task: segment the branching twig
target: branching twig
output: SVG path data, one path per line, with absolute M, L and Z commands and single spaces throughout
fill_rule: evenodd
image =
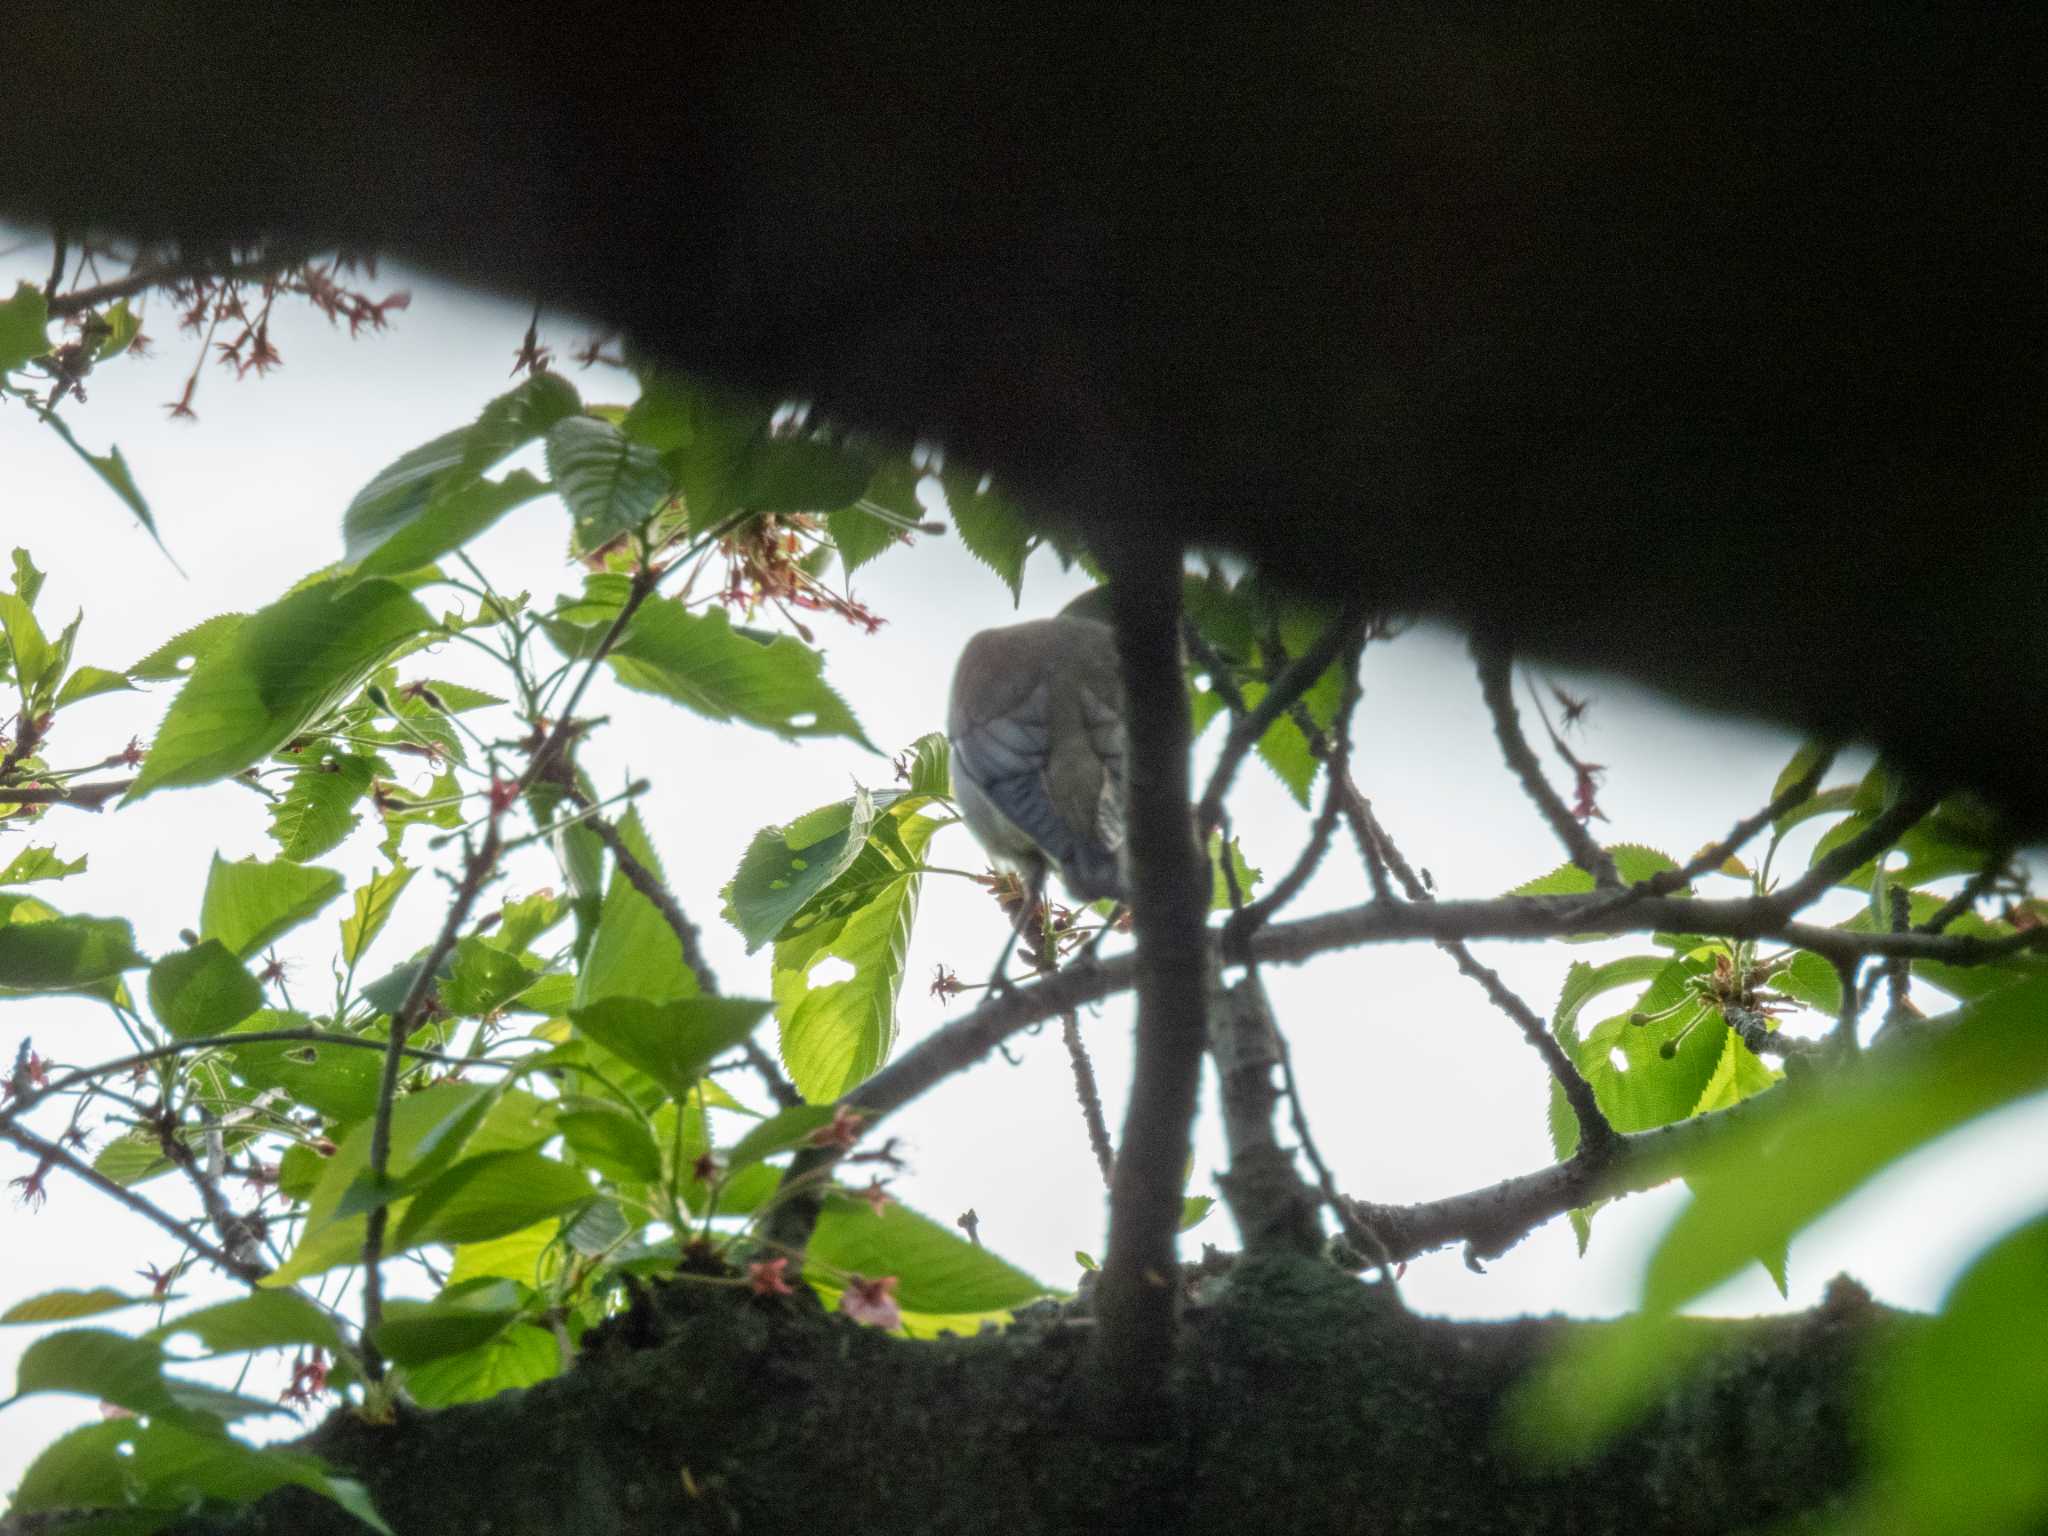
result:
M 1091 1148 L 1106 1186 L 1113 1183 L 1114 1153 L 1092 1064 L 1080 1035 L 1078 1012 L 1069 1009 L 1062 1016 L 1062 1034 L 1074 1074 L 1077 1099 L 1081 1107 Z
M 428 951 L 392 1019 L 369 1145 L 367 1176 L 373 1188 L 380 1190 L 386 1179 L 390 1155 L 393 1112 L 409 1033 L 422 1019 L 434 994 L 438 969 L 453 949 L 481 890 L 494 875 L 501 843 L 498 813 L 494 810 L 487 823 L 482 843 L 468 856 L 463 876 L 437 939 Z M 372 1336 L 382 1320 L 381 1260 L 390 1207 L 380 1198 L 368 1214 L 363 1252 L 364 1288 L 363 1350 L 366 1373 L 371 1380 L 381 1380 L 384 1362 Z
M 155 1204 L 103 1174 L 56 1143 L 48 1142 L 19 1124 L 0 1124 L 0 1136 L 51 1166 L 61 1167 L 176 1238 L 218 1269 L 253 1286 L 267 1273 L 261 1266 L 246 1264 L 200 1237 Z
M 1573 863 L 1594 877 L 1597 886 L 1618 887 L 1620 882 L 1611 856 L 1576 818 L 1551 787 L 1521 731 L 1512 692 L 1511 658 L 1508 650 L 1491 637 L 1475 633 L 1470 644 L 1483 695 L 1507 763 L 1568 852 Z
M 704 992 L 716 996 L 718 989 L 715 977 L 702 951 L 700 932 L 665 885 L 632 852 L 615 826 L 603 818 L 592 814 L 583 821 L 612 853 L 618 868 L 631 886 L 651 903 L 678 938 L 684 959 Z M 742 1047 L 747 1060 L 782 1109 L 794 1108 L 803 1102 L 802 1097 L 764 1049 L 749 1036 Z M 581 803 L 585 797 L 573 790 L 569 798 Z
M 1638 900 L 1671 894 L 1689 886 L 1695 879 L 1719 869 L 1757 833 L 1812 797 L 1836 758 L 1836 750 L 1831 747 L 1821 751 L 1807 772 L 1758 812 L 1737 822 L 1726 837 L 1700 852 L 1680 868 L 1660 872 L 1617 893 L 1598 897 L 1588 904 L 1582 916 L 1589 922 Z
M 49 293 L 48 312 L 52 319 L 63 318 L 159 287 L 170 286 L 200 278 L 230 282 L 262 278 L 296 267 L 313 258 L 317 251 L 292 249 L 280 254 L 267 253 L 251 261 L 223 265 L 214 260 L 194 259 L 140 266 L 123 277 L 65 294 Z
M 1804 875 L 1763 899 L 1788 916 L 1821 897 L 1865 863 L 1887 851 L 1907 831 L 1933 810 L 1941 796 L 1936 792 L 1918 787 L 1908 789 L 1892 806 L 1879 813 L 1866 828 L 1814 863 Z
M 1308 691 L 1345 649 L 1364 621 L 1363 605 L 1355 600 L 1347 602 L 1316 641 L 1274 681 L 1256 706 L 1236 717 L 1196 811 L 1196 825 L 1205 833 L 1219 823 L 1223 802 L 1244 759 L 1279 717 Z

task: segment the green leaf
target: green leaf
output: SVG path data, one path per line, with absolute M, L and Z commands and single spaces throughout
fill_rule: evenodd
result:
M 876 472 L 863 495 L 850 506 L 827 513 L 827 528 L 845 574 L 849 577 L 895 544 L 905 540 L 909 530 L 925 521 L 925 512 L 916 492 L 926 475 L 900 457 L 886 462 Z
M 1936 1318 L 1905 1335 L 1879 1363 L 1866 1417 L 1873 1446 L 1876 1487 L 1865 1496 L 1869 1529 L 1905 1530 L 1928 1536 L 1960 1536 L 2038 1530 L 2048 1512 L 2048 1473 L 2044 1473 L 2041 1447 L 2048 1442 L 2048 1218 L 2039 1217 L 2006 1235 L 1977 1259 L 1956 1282 Z
M 732 880 L 724 887 L 722 915 L 745 936 L 749 955 L 777 935 L 801 909 L 840 877 L 864 849 L 875 815 L 874 798 L 862 789 L 851 799 L 817 809 L 785 827 L 767 826 L 754 835 Z
M 812 1103 L 836 1099 L 877 1070 L 890 1057 L 897 1031 L 896 1006 L 922 878 L 914 869 L 939 822 L 918 814 L 900 824 L 900 847 L 912 866 L 904 869 L 872 839 L 847 872 L 818 902 L 815 916 L 775 943 L 773 988 L 782 1055 L 800 1092 Z M 852 965 L 853 976 L 814 987 L 809 979 L 813 969 L 830 957 Z
M 533 984 L 541 975 L 484 938 L 470 935 L 457 942 L 450 973 L 437 990 L 442 1008 L 450 1015 L 481 1018 L 506 1006 Z
M 1222 857 L 1226 849 L 1219 831 L 1211 834 L 1207 850 L 1207 859 L 1212 875 L 1211 911 L 1228 911 L 1232 909 L 1229 880 L 1226 876 Z M 1249 904 L 1264 872 L 1249 865 L 1243 857 L 1239 840 L 1233 836 L 1226 845 L 1231 874 L 1235 877 L 1239 897 Z
M 1217 1201 L 1211 1196 L 1187 1196 L 1183 1198 L 1179 1230 L 1185 1232 L 1200 1224 L 1212 1211 Z
M 339 1124 L 356 1124 L 374 1113 L 381 1073 L 382 1051 L 320 1042 L 254 1042 L 222 1049 L 224 1059 L 235 1077 L 254 1090 L 280 1089 L 294 1101 Z M 312 1022 L 303 1014 L 264 1010 L 252 1015 L 232 1033 L 249 1033 L 308 1028 Z
M 874 750 L 845 703 L 823 679 L 823 655 L 789 635 L 777 635 L 766 643 L 734 630 L 723 608 L 693 614 L 678 601 L 657 596 L 644 601 L 606 660 L 625 687 L 669 699 L 715 722 L 738 720 L 791 740 L 837 734 Z M 552 640 L 571 657 L 590 654 L 625 598 L 622 578 L 597 575 L 586 582 L 586 598 L 542 620 Z
M 563 1368 L 561 1349 L 553 1334 L 530 1324 L 515 1324 L 479 1348 L 409 1368 L 406 1383 L 410 1396 L 423 1407 L 438 1408 L 488 1399 L 506 1391 L 526 1388 L 560 1374 Z
M 286 859 L 297 863 L 321 856 L 340 844 L 361 821 L 354 808 L 368 792 L 377 767 L 377 759 L 360 753 L 333 753 L 314 748 L 316 759 L 295 771 L 283 797 L 269 805 L 270 834 Z
M 608 1178 L 629 1183 L 659 1184 L 663 1176 L 662 1154 L 645 1122 L 637 1114 L 606 1099 L 583 1097 L 568 1101 L 556 1121 L 569 1148 L 580 1160 Z
M 393 1301 L 388 1305 L 385 1318 L 375 1333 L 375 1343 L 383 1354 L 400 1365 L 412 1366 L 477 1349 L 492 1340 L 516 1319 L 519 1310 L 516 1289 L 507 1282 L 484 1286 L 482 1296 L 433 1302 Z
M 58 856 L 53 846 L 28 846 L 17 853 L 0 872 L 0 887 L 26 884 L 46 880 L 58 880 L 84 871 L 88 865 L 86 855 L 67 863 Z
M 1607 846 L 1607 852 L 1612 856 L 1620 879 L 1626 884 L 1636 884 L 1678 867 L 1676 861 L 1656 850 L 1633 844 L 1616 844 Z M 1579 894 L 1591 894 L 1595 888 L 1592 876 L 1572 863 L 1565 863 L 1542 876 L 1514 888 L 1505 894 L 1513 897 Z
M 196 946 L 166 955 L 151 968 L 146 987 L 151 1008 L 160 1024 L 175 1038 L 188 1039 L 220 1034 L 263 1007 L 263 988 L 229 949 L 216 939 L 207 939 Z
M 353 970 L 387 923 L 397 901 L 416 871 L 400 862 L 378 873 L 369 882 L 352 893 L 352 913 L 340 923 L 342 965 Z
M 236 956 L 245 959 L 315 915 L 337 897 L 344 888 L 343 877 L 336 871 L 282 861 L 263 863 L 250 858 L 230 863 L 215 853 L 203 899 L 200 927 L 201 939 L 217 939 Z
M 488 404 L 474 424 L 445 434 L 399 457 L 358 493 L 344 514 L 345 563 L 362 574 L 390 574 L 422 567 L 475 536 L 513 506 L 546 489 L 525 472 L 515 472 L 496 484 L 481 483 L 483 473 L 521 446 L 544 435 L 558 421 L 581 407 L 575 388 L 557 375 L 541 372 Z
M 54 697 L 54 707 L 60 711 L 85 699 L 115 691 L 131 691 L 133 686 L 125 674 L 94 666 L 80 666 L 70 672 Z
M 157 1137 L 152 1132 L 130 1131 L 111 1140 L 95 1154 L 92 1165 L 95 1171 L 125 1187 L 132 1187 L 169 1172 L 173 1166 L 162 1154 Z
M 125 298 L 118 300 L 109 308 L 99 313 L 98 318 L 106 328 L 94 352 L 95 362 L 104 362 L 127 351 L 141 333 L 140 318 Z
M 0 1326 L 42 1324 L 55 1321 L 69 1321 L 147 1303 L 149 1298 L 127 1296 L 104 1286 L 89 1290 L 63 1289 L 48 1292 L 19 1301 L 0 1314 Z
M 242 613 L 227 613 L 214 616 L 176 635 L 127 669 L 127 676 L 136 681 L 155 681 L 176 680 L 185 676 L 191 663 L 203 658 L 232 638 L 249 618 Z
M 38 569 L 26 549 L 16 546 L 11 555 L 13 592 L 23 601 L 32 605 L 36 602 L 46 578 L 45 573 Z
M 374 579 L 349 585 L 341 578 L 318 580 L 256 613 L 200 658 L 171 706 L 127 801 L 160 788 L 208 783 L 231 775 L 261 760 L 352 693 L 401 645 L 435 625 L 430 615 L 400 585 Z
M 939 476 L 955 526 L 964 546 L 977 559 L 989 566 L 1012 592 L 1013 603 L 1020 600 L 1023 569 L 1033 541 L 1032 530 L 1012 503 L 993 488 L 987 477 L 972 471 L 948 469 Z
M 44 355 L 50 350 L 47 338 L 48 311 L 46 294 L 34 285 L 22 280 L 11 298 L 0 304 L 0 375 L 16 371 L 33 359 Z
M 53 649 L 28 603 L 11 593 L 0 593 L 0 635 L 6 640 L 13 673 L 24 700 L 34 694 L 54 659 Z
M 486 1242 L 457 1245 L 449 1275 L 449 1285 L 480 1278 L 506 1278 L 537 1289 L 547 1282 L 553 1270 L 546 1258 L 560 1231 L 560 1221 L 551 1219 Z
M 807 1262 L 837 1273 L 897 1277 L 896 1297 L 903 1308 L 928 1313 L 976 1313 L 1010 1309 L 1047 1294 L 1051 1289 L 989 1251 L 967 1241 L 956 1229 L 942 1225 L 892 1200 L 878 1214 L 865 1202 L 839 1194 L 828 1198 L 806 1253 Z
M 16 1391 L 20 1397 L 42 1392 L 69 1392 L 97 1398 L 140 1414 L 172 1411 L 176 1404 L 162 1373 L 163 1353 L 157 1342 L 100 1329 L 68 1329 L 38 1339 L 24 1350 L 17 1368 Z
M 148 963 L 135 948 L 132 929 L 126 920 L 57 914 L 45 904 L 28 897 L 0 897 L 0 987 L 16 995 L 73 991 L 86 988 Z
M 771 1007 L 764 1001 L 716 997 L 694 997 L 658 1004 L 635 998 L 613 997 L 571 1012 L 576 1030 L 661 1084 L 676 1099 L 685 1098 L 713 1059 L 748 1038 Z
M 586 415 L 570 415 L 555 423 L 546 436 L 547 464 L 558 491 L 574 519 L 573 550 L 586 555 L 621 535 L 637 531 L 647 523 L 673 493 L 669 479 L 656 450 L 633 441 L 609 421 Z
M 184 1334 L 196 1337 L 208 1353 L 218 1355 L 307 1344 L 342 1353 L 346 1348 L 340 1329 L 330 1314 L 297 1292 L 275 1290 L 256 1292 L 171 1319 L 151 1331 L 149 1337 L 163 1342 Z
M 2048 979 L 2036 979 L 2008 988 L 1963 1011 L 1957 1023 L 1912 1051 L 1893 1051 L 1832 1082 L 1830 1094 L 1801 1100 L 1797 1113 L 1775 1117 L 1716 1146 L 1697 1169 L 1700 1196 L 1681 1213 L 1650 1260 L 1645 1282 L 1645 1304 L 1654 1308 L 1679 1306 L 1724 1279 L 1751 1256 L 1783 1242 L 1907 1152 L 1975 1117 L 2048 1085 L 2048 1031 L 2040 1027 L 2048 1008 Z M 1771 1168 L 1768 1180 L 1753 1176 L 1760 1165 Z
M 528 1149 L 486 1153 L 457 1161 L 417 1193 L 396 1229 L 394 1252 L 435 1243 L 481 1242 L 517 1231 L 547 1217 L 558 1216 L 592 1198 L 595 1192 L 584 1172 Z
M 118 447 L 111 447 L 105 455 L 94 454 L 82 446 L 61 417 L 50 413 L 41 418 L 66 444 L 127 506 L 161 550 L 168 554 L 147 503 Z
M 699 990 L 696 977 L 683 958 L 680 940 L 659 910 L 615 868 L 601 907 L 595 932 L 577 978 L 575 1005 L 582 1008 L 608 997 L 619 996 L 661 1001 L 694 995 Z M 618 822 L 623 844 L 656 879 L 663 879 L 662 867 L 648 839 L 636 807 Z

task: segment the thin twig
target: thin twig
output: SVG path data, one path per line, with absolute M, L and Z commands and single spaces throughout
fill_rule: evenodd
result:
M 1082 1110 L 1089 1142 L 1106 1186 L 1113 1182 L 1114 1153 L 1092 1064 L 1080 1034 L 1078 1012 L 1069 1010 L 1062 1015 L 1062 1037 L 1069 1055 L 1075 1081 L 1076 1095 Z
M 1865 863 L 1889 850 L 1905 832 L 1927 816 L 1940 801 L 1940 793 L 1919 787 L 1909 789 L 1892 806 L 1879 813 L 1866 828 L 1814 863 L 1802 877 L 1770 894 L 1766 900 L 1788 915 L 1818 899 Z
M 2013 844 L 2003 844 L 1995 850 L 1982 868 L 1975 874 L 1947 901 L 1923 922 L 1914 926 L 1917 932 L 1939 934 L 1975 905 L 2005 874 L 2014 851 Z
M 1836 748 L 1822 750 L 1808 772 L 1758 812 L 1737 822 L 1726 837 L 1705 849 L 1677 869 L 1659 872 L 1621 892 L 1595 898 L 1584 910 L 1584 919 L 1589 922 L 1638 900 L 1671 894 L 1689 886 L 1695 879 L 1719 869 L 1757 833 L 1812 797 L 1836 758 Z
M 701 991 L 716 996 L 718 992 L 717 980 L 702 951 L 700 930 L 689 918 L 666 885 L 634 855 L 613 823 L 592 813 L 583 820 L 612 853 L 619 871 L 633 888 L 650 902 L 677 936 L 685 963 L 695 975 Z M 801 1095 L 768 1054 L 750 1035 L 742 1044 L 743 1054 L 780 1108 L 789 1109 L 803 1103 Z M 570 799 L 581 802 L 584 798 L 579 791 L 572 791 Z
M 464 873 L 439 935 L 423 960 L 392 1020 L 372 1126 L 367 1173 L 371 1186 L 380 1192 L 388 1172 L 394 1107 L 409 1033 L 420 1022 L 434 993 L 438 969 L 453 949 L 477 898 L 494 874 L 501 842 L 498 813 L 490 816 L 481 844 L 468 858 Z M 363 1247 L 364 1295 L 363 1353 L 366 1376 L 373 1381 L 382 1378 L 383 1359 L 372 1338 L 382 1319 L 381 1261 L 390 1206 L 381 1199 L 369 1210 Z
M 96 812 L 102 810 L 108 801 L 127 792 L 137 780 L 131 778 L 117 781 L 106 781 L 90 784 L 38 785 L 19 787 L 0 787 L 0 804 L 36 805 L 59 805 Z
M 1364 605 L 1355 599 L 1346 602 L 1320 636 L 1273 681 L 1257 705 L 1234 721 L 1196 812 L 1196 825 L 1204 832 L 1218 824 L 1223 802 L 1245 757 L 1281 715 L 1315 684 L 1339 656 L 1364 620 Z
M 221 1271 L 254 1286 L 268 1273 L 260 1266 L 246 1264 L 201 1238 L 156 1205 L 78 1159 L 60 1145 L 47 1141 L 20 1125 L 0 1124 L 0 1136 L 48 1164 L 65 1169 L 179 1240 Z
M 314 258 L 319 252 L 290 250 L 280 255 L 267 254 L 247 262 L 224 265 L 196 259 L 139 267 L 120 278 L 61 295 L 51 291 L 47 311 L 52 319 L 67 317 L 157 287 L 167 287 L 201 278 L 231 282 L 270 276 L 304 264 Z
M 1484 699 L 1492 717 L 1495 732 L 1508 765 L 1578 867 L 1593 876 L 1597 886 L 1612 888 L 1621 884 L 1612 859 L 1551 787 L 1521 730 L 1512 693 L 1511 655 L 1495 638 L 1475 633 L 1470 643 Z

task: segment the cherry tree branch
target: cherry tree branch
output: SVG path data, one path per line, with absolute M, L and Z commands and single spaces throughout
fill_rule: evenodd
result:
M 1621 884 L 1611 856 L 1602 848 L 1551 787 L 1521 730 L 1513 697 L 1510 651 L 1493 637 L 1475 633 L 1470 643 L 1483 695 L 1506 761 L 1530 798 L 1566 849 L 1573 863 L 1593 876 L 1598 886 L 1613 888 Z

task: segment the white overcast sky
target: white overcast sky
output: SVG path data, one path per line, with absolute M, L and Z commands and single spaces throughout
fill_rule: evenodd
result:
M 166 418 L 198 345 L 160 300 L 146 314 L 155 359 L 107 366 L 65 414 L 87 447 L 118 443 L 150 501 L 180 575 L 97 479 L 24 410 L 0 401 L 0 550 L 23 545 L 50 577 L 38 609 L 52 632 L 84 608 L 76 660 L 119 669 L 210 614 L 255 608 L 340 555 L 339 516 L 360 485 L 404 450 L 470 419 L 507 379 L 527 310 L 388 267 L 375 288 L 413 291 L 389 332 L 354 342 L 298 307 L 273 326 L 285 363 L 262 381 L 206 370 L 195 424 Z M 1549 1163 L 1544 1072 L 1513 1027 L 1429 945 L 1354 951 L 1267 975 L 1317 1137 L 1343 1188 L 1363 1198 L 1400 1203 L 1457 1193 Z M 601 786 L 652 778 L 642 814 L 727 993 L 767 996 L 769 965 L 718 918 L 718 894 L 755 829 L 891 779 L 888 762 L 836 741 L 791 745 L 742 727 L 715 725 L 602 682 L 586 707 L 613 717 L 584 756 Z M 1075 1282 L 1075 1250 L 1101 1253 L 1104 1206 L 1056 1029 L 1020 1040 L 1021 1067 L 991 1058 L 890 1122 L 910 1161 L 893 1192 L 943 1222 L 973 1206 L 987 1244 L 1057 1287 Z M 1490 896 L 1560 863 L 1561 853 L 1500 763 L 1458 635 L 1427 627 L 1369 654 L 1355 771 L 1394 835 L 1447 896 Z M 1709 1297 L 1708 1310 L 1743 1313 L 1813 1305 L 1831 1275 L 1849 1270 L 1887 1302 L 1929 1308 L 1974 1249 L 2048 1200 L 2048 1103 L 2036 1100 L 1924 1153 L 1813 1230 L 1792 1250 L 1789 1302 L 1755 1269 Z M 1596 698 L 1584 755 L 1608 765 L 1603 836 L 1685 855 L 1761 804 L 1795 741 L 1754 723 L 1701 718 L 1615 679 L 1559 677 Z M 820 621 L 829 674 L 876 742 L 891 750 L 942 726 L 949 668 L 970 633 L 1013 618 L 1008 592 L 951 537 L 928 537 L 859 573 L 856 594 L 889 622 L 874 636 Z M 165 953 L 195 921 L 211 855 L 275 857 L 258 797 L 227 785 L 169 792 L 119 815 L 52 812 L 30 838 L 91 859 L 88 873 L 35 891 L 66 910 L 131 917 L 144 952 Z M 1560 1219 L 1475 1275 L 1450 1250 L 1411 1264 L 1402 1287 L 1413 1307 L 1454 1317 L 1619 1312 L 1633 1304 L 1643 1259 L 1684 1196 L 1670 1188 L 1603 1210 L 1584 1260 Z M 171 1240 L 60 1173 L 40 1211 L 0 1200 L 0 1306 L 54 1287 L 135 1286 L 134 1270 L 176 1257 Z M 936 962 L 982 976 L 1006 933 L 994 907 L 965 881 L 927 880 L 902 997 L 902 1040 L 913 1041 L 947 1017 L 924 990 Z M 547 600 L 576 586 L 559 503 L 520 508 L 471 548 L 497 585 Z M 23 1036 L 43 1055 L 74 1066 L 120 1054 L 124 1042 L 104 1013 L 80 1002 L 0 1002 L 0 1047 L 9 1061 Z M 170 695 L 162 688 L 90 701 L 63 716 L 48 753 L 61 766 L 94 760 L 152 732 Z M 1246 771 L 1234 810 L 1247 857 L 1276 874 L 1298 850 L 1307 823 L 1262 766 Z M 11 1487 L 40 1445 L 97 1410 L 81 1400 L 39 1396 L 0 1411 L 0 1491 Z M 1493 943 L 1481 953 L 1546 1016 L 1568 964 L 1587 950 Z M 282 945 L 301 1007 L 326 996 L 338 911 L 331 910 Z M 1111 1005 L 1086 1024 L 1115 1130 L 1128 1083 L 1128 1010 Z M 373 958 L 382 969 L 427 941 L 439 917 L 436 883 L 419 878 Z M 1295 909 L 1297 915 L 1362 900 L 1368 888 L 1341 846 Z M 1052 613 L 1081 585 L 1046 554 L 1031 563 L 1019 618 Z M 0 227 L 0 296 L 47 275 L 48 250 Z M 321 861 L 359 883 L 376 867 L 375 833 L 363 832 Z M 629 379 L 564 365 L 588 401 L 624 400 Z M 407 668 L 491 686 L 456 646 Z M 981 867 L 967 833 L 953 828 L 932 845 L 933 863 Z M 1213 1117 L 1205 1114 L 1193 1190 L 1208 1191 L 1221 1154 Z M 513 869 L 512 894 L 553 881 L 552 864 L 537 852 Z M 0 1386 L 39 1329 L 0 1329 Z M 1221 1208 L 1188 1241 L 1235 1245 Z M 567 320 L 543 331 L 565 353 L 586 331 Z M 0 1181 L 29 1171 L 27 1158 L 0 1146 Z M 182 1289 L 197 1301 L 223 1292 L 196 1274 Z M 140 1327 L 153 1320 L 131 1311 L 107 1325 Z M 27 839 L 9 833 L 0 863 Z

